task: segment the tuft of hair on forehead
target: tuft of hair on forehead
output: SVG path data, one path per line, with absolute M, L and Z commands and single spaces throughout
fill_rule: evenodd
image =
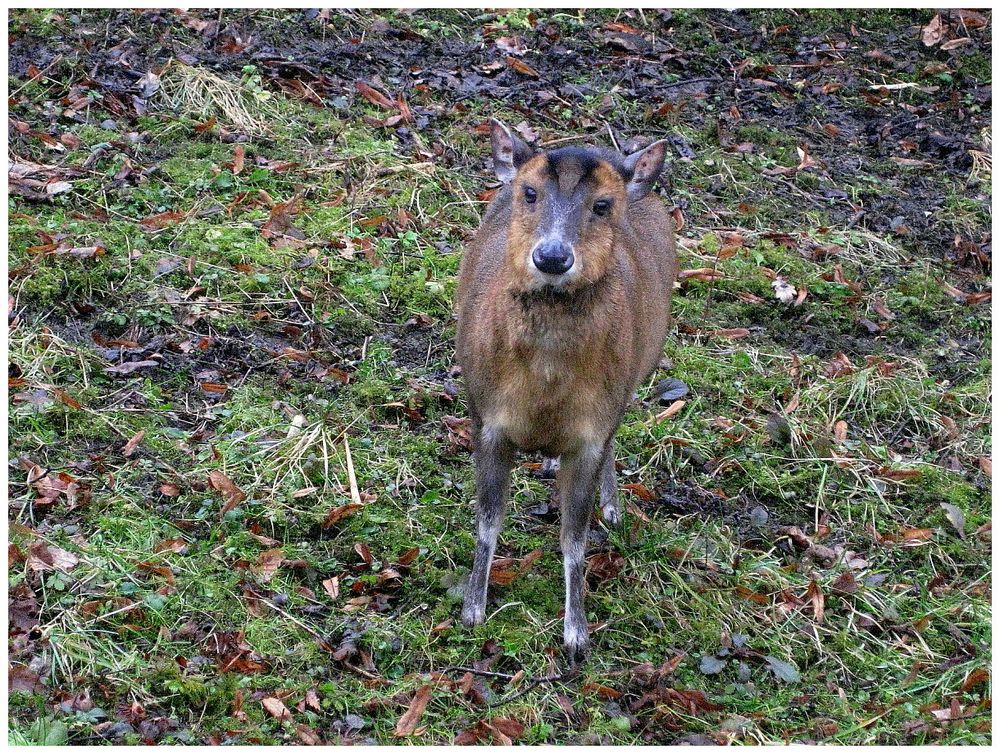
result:
M 545 153 L 549 175 L 558 185 L 561 193 L 569 193 L 582 181 L 596 180 L 599 166 L 605 162 L 625 180 L 629 179 L 626 171 L 622 168 L 622 156 L 609 150 L 593 147 L 566 147 Z

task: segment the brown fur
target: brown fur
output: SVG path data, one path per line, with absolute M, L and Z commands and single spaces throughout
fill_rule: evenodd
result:
M 599 166 L 600 179 L 616 198 L 613 221 L 582 241 L 585 282 L 567 293 L 531 292 L 527 284 L 527 255 L 537 231 L 530 219 L 512 210 L 511 198 L 545 161 L 540 155 L 522 168 L 511 188 L 505 188 L 489 206 L 480 229 L 466 249 L 459 273 L 457 359 L 463 370 L 472 410 L 485 424 L 496 421 L 509 429 L 511 440 L 524 450 L 538 450 L 555 457 L 577 445 L 584 435 L 595 440 L 616 428 L 634 389 L 658 363 L 670 321 L 670 298 L 677 271 L 672 218 L 654 195 L 626 205 L 622 181 L 612 167 Z

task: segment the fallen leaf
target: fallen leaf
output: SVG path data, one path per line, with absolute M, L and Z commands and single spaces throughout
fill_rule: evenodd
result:
M 730 328 L 726 329 L 720 329 L 709 332 L 713 336 L 731 339 L 738 339 L 748 337 L 750 334 L 750 330 L 746 328 Z
M 141 430 L 131 437 L 122 448 L 122 453 L 126 458 L 131 456 L 135 452 L 142 440 L 145 434 L 145 430 Z
M 57 399 L 65 405 L 76 410 L 82 409 L 80 402 L 61 389 L 55 388 L 53 392 Z
M 161 541 L 154 548 L 154 553 L 168 552 L 181 553 L 187 550 L 188 545 L 185 540 L 178 538 L 174 538 Z
M 321 525 L 322 528 L 328 528 L 363 507 L 363 505 L 351 503 L 334 508 L 329 511 Z
M 322 740 L 316 731 L 307 725 L 303 724 L 296 725 L 296 735 L 302 743 L 308 746 L 317 746 L 322 745 Z
M 990 671 L 986 668 L 977 668 L 971 672 L 960 687 L 960 691 L 965 693 L 978 686 L 987 684 L 990 678 Z
M 825 596 L 817 582 L 813 579 L 808 586 L 805 598 L 811 601 L 813 609 L 814 618 L 817 623 L 823 623 L 825 612 Z
M 848 570 L 841 573 L 834 581 L 830 587 L 832 591 L 842 594 L 855 594 L 858 590 L 858 584 L 852 571 Z
M 973 43 L 973 40 L 969 37 L 965 37 L 954 39 L 942 43 L 939 49 L 943 51 L 949 51 L 965 45 Z
M 630 483 L 628 484 L 622 485 L 622 489 L 632 492 L 634 494 L 642 500 L 648 502 L 656 501 L 656 494 L 643 485 L 638 483 Z
M 187 214 L 180 212 L 171 210 L 149 216 L 139 221 L 139 225 L 142 230 L 149 232 L 160 230 L 183 220 Z
M 304 706 L 309 708 L 317 712 L 322 712 L 321 704 L 316 689 L 312 688 L 307 690 L 303 701 Z
M 234 150 L 233 160 L 231 161 L 230 166 L 233 175 L 238 175 L 244 170 L 245 156 L 245 149 L 242 144 L 238 144 Z
M 283 552 L 279 547 L 261 552 L 257 560 L 250 569 L 257 575 L 260 583 L 266 583 L 271 580 L 281 565 L 285 560 Z
M 930 22 L 921 29 L 921 36 L 923 44 L 928 47 L 932 46 L 940 42 L 943 37 L 946 28 L 942 21 L 940 14 L 936 14 Z
M 799 681 L 801 676 L 797 668 L 793 665 L 789 663 L 769 655 L 764 658 L 769 668 L 774 674 L 776 678 L 786 683 L 795 683 Z
M 246 499 L 246 494 L 238 487 L 220 470 L 212 470 L 209 474 L 209 483 L 211 487 L 222 494 L 224 503 L 220 513 L 220 517 L 232 510 L 240 503 Z
M 539 78 L 539 72 L 523 61 L 512 56 L 507 56 L 505 59 L 506 64 L 513 70 L 530 78 Z
M 355 81 L 355 89 L 369 102 L 385 109 L 392 110 L 396 109 L 395 103 L 387 96 L 362 80 Z
M 339 597 L 339 578 L 334 576 L 327 579 L 322 582 L 322 585 L 324 589 L 331 598 L 335 600 Z
M 947 518 L 957 531 L 961 538 L 965 540 L 966 519 L 963 511 L 955 505 L 941 501 L 940 506 L 945 512 Z
M 30 546 L 26 565 L 33 571 L 40 572 L 58 570 L 67 573 L 79 564 L 79 558 L 72 553 L 58 547 L 49 545 L 43 542 L 35 542 Z
M 394 736 L 401 737 L 412 735 L 430 699 L 433 688 L 431 685 L 425 685 L 418 689 L 415 693 L 406 711 L 398 721 L 394 730 Z
M 622 697 L 622 692 L 605 685 L 593 682 L 590 682 L 583 685 L 580 689 L 581 693 L 592 693 L 605 699 L 614 699 Z
M 273 717 L 281 721 L 291 720 L 291 713 L 282 701 L 274 697 L 264 697 L 261 702 L 265 710 Z
M 917 544 L 929 541 L 933 538 L 934 530 L 930 528 L 905 528 L 900 535 L 901 541 L 905 544 Z
M 656 422 L 661 422 L 673 416 L 682 410 L 686 404 L 686 400 L 677 400 L 672 403 L 666 409 L 655 416 Z
M 359 542 L 355 544 L 354 549 L 357 553 L 367 565 L 371 565 L 374 561 L 373 556 L 368 546 L 363 542 Z
M 991 458 L 986 456 L 981 456 L 978 460 L 979 465 L 981 470 L 987 477 L 992 478 L 992 465 Z
M 778 276 L 771 284 L 774 289 L 776 299 L 785 304 L 791 304 L 796 300 L 797 294 L 795 287 L 791 286 L 783 277 Z
M 120 364 L 107 367 L 103 370 L 106 374 L 117 375 L 126 375 L 141 369 L 145 369 L 158 366 L 159 362 L 151 360 L 143 360 L 141 361 L 125 362 Z

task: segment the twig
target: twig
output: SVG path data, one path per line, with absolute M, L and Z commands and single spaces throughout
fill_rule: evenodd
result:
M 525 679 L 526 685 L 512 694 L 506 696 L 490 706 L 495 707 L 507 704 L 525 695 L 538 686 L 547 683 L 557 683 L 573 679 L 579 675 L 580 669 L 579 665 L 574 665 L 567 670 L 560 674 L 541 676 L 530 676 Z M 456 672 L 468 673 L 490 678 L 496 678 L 511 681 L 518 676 L 515 675 L 460 666 L 453 666 L 438 672 L 445 674 Z
M 722 247 L 721 242 L 713 261 L 713 266 L 711 278 L 709 282 L 709 288 L 706 297 L 702 315 L 702 320 L 704 324 L 707 324 L 707 318 L 710 304 L 714 290 L 717 269 L 719 264 Z
M 362 504 L 356 478 L 353 462 L 346 432 L 344 433 L 344 442 L 346 458 L 346 463 L 352 503 L 358 505 Z
M 660 85 L 661 88 L 669 88 L 682 86 L 696 83 L 717 81 L 717 79 L 708 77 L 704 77 L 702 78 L 696 78 L 665 83 Z

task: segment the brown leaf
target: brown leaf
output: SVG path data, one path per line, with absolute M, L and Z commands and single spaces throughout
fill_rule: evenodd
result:
M 823 374 L 828 378 L 835 378 L 851 374 L 855 371 L 855 367 L 845 354 L 838 352 L 834 358 L 824 366 Z
M 529 65 L 523 61 L 512 56 L 506 56 L 505 61 L 511 69 L 523 75 L 533 78 L 539 78 L 539 73 Z
M 309 688 L 306 692 L 303 702 L 304 706 L 318 712 L 322 712 L 322 709 L 319 697 L 315 688 Z
M 467 418 L 460 418 L 453 416 L 446 416 L 442 418 L 442 422 L 447 432 L 449 443 L 456 448 L 468 451 L 472 451 L 473 447 L 473 440 L 471 434 L 471 421 Z
M 122 448 L 122 452 L 125 457 L 129 457 L 134 453 L 141 442 L 145 434 L 145 430 L 141 430 L 131 437 Z
M 592 575 L 600 581 L 606 581 L 616 578 L 622 571 L 626 563 L 624 558 L 620 553 L 613 551 L 608 552 L 600 552 L 586 558 L 586 565 L 588 573 Z
M 708 267 L 698 268 L 682 270 L 678 273 L 677 279 L 681 281 L 691 279 L 707 282 L 724 278 L 724 274 L 721 271 Z
M 506 718 L 493 718 L 484 723 L 487 728 L 494 734 L 494 738 L 499 740 L 500 744 L 506 746 L 512 745 L 514 741 L 523 736 L 525 726 L 517 720 Z
M 169 552 L 181 553 L 187 550 L 188 545 L 185 540 L 178 538 L 163 540 L 154 547 L 154 553 Z
M 973 40 L 969 37 L 959 38 L 950 40 L 941 44 L 940 49 L 943 51 L 949 51 L 965 45 L 973 43 Z
M 194 127 L 195 132 L 200 134 L 210 130 L 215 126 L 217 122 L 217 118 L 213 114 L 207 121 L 200 123 L 196 124 Z
M 339 506 L 334 508 L 329 511 L 321 525 L 322 528 L 329 528 L 341 520 L 363 507 L 362 505 L 352 503 Z
M 38 572 L 57 570 L 67 573 L 77 566 L 80 560 L 72 553 L 58 547 L 49 545 L 40 541 L 36 541 L 30 546 L 27 561 L 28 569 Z
M 414 118 L 411 110 L 406 100 L 402 94 L 397 95 L 396 103 L 403 121 L 409 123 L 413 123 L 415 119 Z
M 540 547 L 531 551 L 521 559 L 518 567 L 519 573 L 522 575 L 528 572 L 539 559 L 543 556 L 544 552 Z
M 857 592 L 859 587 L 852 571 L 846 570 L 839 575 L 831 585 L 831 590 L 841 594 L 853 594 Z
M 180 493 L 180 489 L 176 484 L 170 483 L 163 483 L 159 489 L 160 493 L 168 497 L 177 497 Z
M 45 694 L 46 688 L 40 683 L 38 674 L 26 666 L 20 664 L 10 663 L 8 667 L 8 686 L 9 690 L 32 694 L 33 693 Z
M 709 332 L 712 335 L 718 337 L 733 339 L 738 339 L 747 337 L 751 334 L 748 328 L 729 328 L 727 329 L 720 329 Z
M 414 695 L 407 710 L 398 721 L 395 727 L 394 736 L 401 737 L 412 735 L 430 699 L 433 688 L 433 685 L 425 685 L 418 689 Z
M 967 29 L 977 29 L 986 27 L 990 20 L 983 14 L 971 9 L 958 9 L 954 12 L 958 15 L 961 22 Z
M 258 576 L 260 583 L 266 583 L 271 580 L 281 565 L 285 560 L 283 552 L 280 548 L 274 548 L 263 552 L 259 554 L 257 561 L 250 569 Z
M 581 687 L 581 693 L 592 693 L 605 699 L 615 699 L 622 696 L 622 692 L 607 686 L 592 682 L 588 682 Z
M 921 29 L 921 36 L 923 44 L 928 47 L 932 46 L 940 42 L 947 28 L 942 21 L 940 14 L 936 14 L 930 22 Z
M 63 390 L 56 387 L 53 392 L 57 399 L 65 405 L 76 410 L 82 409 L 79 401 L 78 401 Z
M 989 682 L 990 676 L 990 671 L 986 668 L 977 668 L 971 672 L 960 687 L 960 691 L 965 693 L 980 685 L 985 685 Z
M 933 538 L 934 530 L 930 528 L 904 528 L 900 534 L 900 538 L 903 543 L 915 544 L 929 541 Z
M 261 702 L 265 710 L 273 717 L 281 721 L 291 720 L 292 714 L 280 699 L 273 697 L 264 697 Z
M 824 618 L 825 610 L 825 596 L 817 582 L 814 580 L 809 583 L 805 597 L 811 601 L 814 614 L 814 618 L 817 623 L 822 623 Z
M 308 746 L 317 746 L 322 745 L 322 740 L 317 732 L 312 728 L 304 724 L 300 724 L 296 726 L 296 735 L 302 743 Z
M 658 422 L 661 422 L 677 414 L 683 409 L 687 402 L 684 400 L 675 400 L 665 409 L 657 414 L 654 419 Z
M 355 89 L 368 101 L 373 104 L 388 110 L 396 110 L 395 103 L 388 97 L 362 80 L 355 81 Z
M 370 565 L 375 561 L 368 546 L 363 541 L 355 544 L 354 549 L 367 565 Z
M 149 216 L 139 221 L 139 225 L 142 230 L 149 232 L 153 232 L 164 228 L 179 222 L 185 218 L 186 214 L 178 211 L 170 210 Z
M 220 517 L 232 510 L 244 500 L 246 499 L 246 494 L 238 487 L 220 470 L 212 470 L 209 474 L 209 483 L 211 487 L 222 494 L 223 498 L 224 504 L 220 513 Z
M 322 581 L 322 585 L 324 589 L 331 598 L 335 600 L 339 597 L 339 578 L 335 576 Z
M 233 159 L 230 164 L 230 167 L 233 175 L 238 175 L 243 171 L 245 162 L 245 149 L 242 144 L 238 144 L 234 149 Z
M 991 458 L 986 456 L 981 456 L 978 460 L 979 465 L 981 470 L 987 477 L 992 478 L 992 465 Z
M 919 469 L 893 469 L 886 467 L 880 467 L 877 472 L 880 477 L 894 481 L 901 481 L 918 478 L 923 474 Z
M 648 502 L 656 501 L 656 494 L 643 485 L 638 483 L 630 483 L 628 484 L 622 485 L 622 489 L 630 491 L 642 500 Z

